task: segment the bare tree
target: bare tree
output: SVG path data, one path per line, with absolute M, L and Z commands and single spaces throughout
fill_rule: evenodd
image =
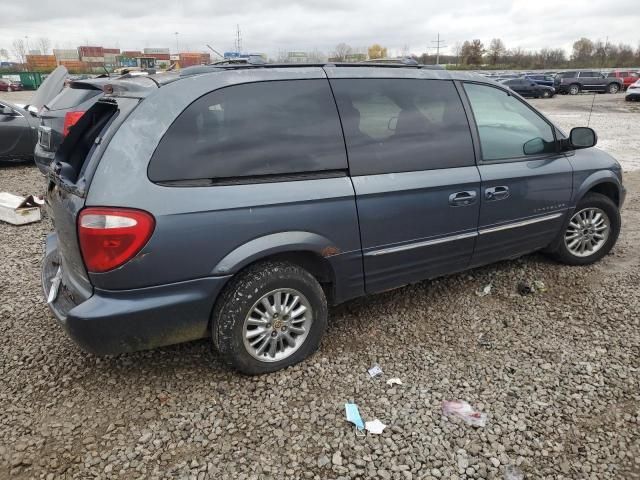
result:
M 351 54 L 353 50 L 351 46 L 350 46 L 345 43 L 340 43 L 335 47 L 333 55 L 337 61 L 345 61 L 347 56 L 347 55 Z
M 462 43 L 459 41 L 457 41 L 454 46 L 454 53 L 456 58 L 455 60 L 455 64 L 458 65 L 459 63 L 460 54 L 462 49 Z
M 487 53 L 490 61 L 491 65 L 497 65 L 501 59 L 506 52 L 506 48 L 504 42 L 499 38 L 495 38 L 491 40 L 489 48 Z
M 4 48 L 0 48 L 0 60 L 8 61 L 9 59 L 9 54 L 8 50 Z
M 48 55 L 51 45 L 51 43 L 49 39 L 45 37 L 41 37 L 37 40 L 36 44 L 42 55 Z
M 12 46 L 12 50 L 14 54 L 17 58 L 19 62 L 24 65 L 26 62 L 27 48 L 24 40 L 20 38 L 13 41 Z

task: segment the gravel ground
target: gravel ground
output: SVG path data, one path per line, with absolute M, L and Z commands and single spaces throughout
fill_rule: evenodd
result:
M 226 369 L 205 341 L 115 357 L 99 358 L 81 352 L 64 334 L 47 309 L 40 292 L 39 269 L 44 236 L 51 229 L 50 220 L 21 228 L 0 223 L 0 320 L 5 339 L 0 346 L 0 478 L 22 479 L 43 478 L 345 479 L 350 478 L 413 479 L 503 478 L 506 466 L 517 465 L 530 479 L 640 479 L 640 254 L 640 172 L 630 172 L 624 178 L 629 191 L 622 235 L 612 254 L 593 267 L 572 268 L 556 264 L 539 254 L 353 301 L 330 310 L 330 324 L 320 351 L 302 364 L 271 375 L 248 378 Z M 0 190 L 23 194 L 40 192 L 44 186 L 36 168 L 29 166 L 0 166 Z M 441 414 L 441 402 L 447 399 L 464 399 L 489 416 L 486 427 L 477 429 Z M 365 420 L 379 419 L 388 426 L 381 436 L 356 437 L 344 417 L 344 402 L 356 402 Z M 523 297 L 515 287 L 522 280 L 543 281 L 548 291 Z M 385 370 L 382 379 L 369 379 L 366 369 L 376 362 Z M 481 298 L 474 293 L 492 282 L 491 294 Z M 386 378 L 400 377 L 404 385 L 386 386 Z

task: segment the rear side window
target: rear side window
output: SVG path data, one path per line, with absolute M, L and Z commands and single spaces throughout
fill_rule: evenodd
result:
M 160 142 L 150 162 L 148 173 L 150 180 L 157 182 L 203 179 L 224 179 L 270 175 L 282 175 L 333 170 L 345 170 L 347 166 L 345 147 L 335 103 L 327 80 L 297 80 L 264 82 L 236 85 L 216 90 L 195 101 L 176 119 Z
M 470 129 L 457 91 L 452 81 L 408 79 L 338 79 L 331 82 L 341 116 L 348 152 L 351 175 L 363 175 L 459 167 L 473 165 L 475 161 Z

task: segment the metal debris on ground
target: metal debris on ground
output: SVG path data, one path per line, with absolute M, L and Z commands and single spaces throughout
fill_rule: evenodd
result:
M 365 428 L 369 433 L 374 434 L 382 434 L 383 430 L 387 427 L 380 420 L 376 419 L 375 420 L 367 422 L 365 422 Z
M 357 433 L 359 432 L 364 434 L 365 426 L 359 412 L 357 405 L 352 403 L 345 403 L 345 411 L 347 420 L 355 425 Z
M 492 341 L 491 336 L 490 334 L 485 332 L 479 335 L 478 340 L 479 345 L 480 345 L 484 347 L 491 347 L 492 345 Z
M 504 480 L 523 480 L 524 478 L 524 473 L 516 466 L 512 465 L 508 465 L 505 469 L 504 474 Z
M 537 280 L 530 282 L 526 280 L 521 280 L 517 286 L 517 290 L 520 295 L 530 295 L 536 293 L 543 293 L 547 291 L 547 287 L 543 281 Z
M 386 383 L 388 385 L 401 385 L 403 384 L 400 378 L 398 378 L 394 377 L 387 380 Z
M 481 290 L 476 291 L 476 295 L 480 297 L 482 297 L 486 296 L 490 294 L 492 289 L 492 285 L 493 284 L 489 283 Z
M 474 410 L 471 405 L 464 401 L 444 401 L 442 404 L 442 410 L 444 415 L 447 416 L 453 415 L 459 417 L 469 425 L 476 427 L 484 427 L 486 424 L 487 417 L 484 413 Z
M 382 369 L 378 364 L 374 364 L 371 368 L 368 369 L 368 372 L 371 378 L 375 378 L 381 376 L 383 373 Z

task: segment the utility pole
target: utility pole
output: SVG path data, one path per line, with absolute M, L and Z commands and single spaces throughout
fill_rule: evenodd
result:
M 179 45 L 178 38 L 179 32 L 174 32 L 174 33 L 176 40 L 176 54 L 179 54 Z
M 241 53 L 242 49 L 242 44 L 241 33 L 240 28 L 238 23 L 237 27 L 236 36 L 236 51 L 239 55 Z
M 430 47 L 426 47 L 429 48 L 435 48 L 436 50 L 436 65 L 440 64 L 439 63 L 439 53 L 441 48 L 445 48 L 446 46 L 447 45 L 443 45 L 445 41 L 440 39 L 440 35 L 438 31 L 437 37 L 438 38 L 430 43 L 434 43 L 437 45 Z

